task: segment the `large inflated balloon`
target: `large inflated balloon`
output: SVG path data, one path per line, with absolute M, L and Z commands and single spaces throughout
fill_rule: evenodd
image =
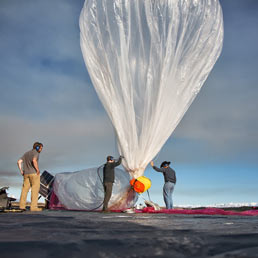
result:
M 102 209 L 104 197 L 103 174 L 102 169 L 94 168 L 91 168 L 79 171 L 67 173 L 60 173 L 55 176 L 52 193 L 49 206 L 52 209 L 60 209 L 58 208 L 74 210 L 98 210 Z M 130 179 L 130 175 L 123 170 L 116 168 L 115 171 L 115 180 L 113 186 L 111 199 L 108 204 L 108 209 L 121 210 L 128 208 L 133 207 L 137 200 L 137 196 L 134 191 L 132 191 L 129 183 Z
M 136 177 L 141 176 L 150 160 L 156 155 L 174 130 L 196 96 L 214 65 L 221 52 L 223 40 L 223 21 L 221 8 L 218 0 L 86 0 L 80 16 L 81 44 L 82 53 L 90 76 L 97 93 L 116 131 L 119 150 L 125 157 L 123 163 L 124 167 Z

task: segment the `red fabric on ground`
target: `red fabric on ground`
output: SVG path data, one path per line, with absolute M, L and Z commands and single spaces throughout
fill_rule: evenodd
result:
M 61 209 L 65 209 L 65 207 L 63 207 L 61 203 L 60 203 L 58 198 L 54 192 L 54 190 L 51 194 L 50 200 L 49 203 L 49 208 L 51 209 L 55 209 L 59 210 Z
M 146 207 L 140 210 L 135 210 L 135 213 L 155 213 L 176 214 L 193 214 L 214 215 L 231 215 L 252 216 L 258 216 L 258 208 L 254 206 L 252 210 L 242 211 L 241 212 L 225 210 L 217 208 L 213 208 L 195 209 L 166 209 L 156 210 L 155 211 L 153 207 Z M 49 207 L 50 209 L 59 210 L 67 210 L 60 202 L 58 198 L 53 191 L 50 198 Z M 112 210 L 112 212 L 123 212 L 120 210 Z
M 252 216 L 258 216 L 258 210 L 254 209 L 240 212 L 234 211 L 225 210 L 217 208 L 194 209 L 168 209 L 156 210 L 155 211 L 153 207 L 147 207 L 140 210 L 136 210 L 136 213 L 157 213 L 176 214 L 196 214 L 215 215 L 240 215 L 247 216 L 245 215 Z

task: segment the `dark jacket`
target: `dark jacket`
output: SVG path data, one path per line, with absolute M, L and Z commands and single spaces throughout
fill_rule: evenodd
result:
M 175 171 L 170 167 L 166 168 L 162 167 L 164 168 L 159 168 L 155 166 L 152 167 L 158 172 L 162 172 L 163 173 L 165 182 L 169 182 L 167 181 L 174 183 L 176 183 L 176 176 Z
M 104 178 L 103 177 L 104 183 L 107 182 L 112 182 L 113 184 L 114 180 L 114 169 L 115 167 L 120 165 L 122 160 L 122 159 L 120 156 L 119 159 L 117 162 L 107 162 L 104 166 L 103 170 Z

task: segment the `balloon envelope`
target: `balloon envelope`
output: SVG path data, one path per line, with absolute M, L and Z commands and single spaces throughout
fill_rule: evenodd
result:
M 95 89 L 115 128 L 119 150 L 125 158 L 123 162 L 124 167 L 136 177 L 141 176 L 150 160 L 156 155 L 174 130 L 196 96 L 214 65 L 221 52 L 223 40 L 223 21 L 221 8 L 218 0 L 96 0 L 86 0 L 80 16 L 81 48 L 86 65 Z
M 71 210 L 101 210 L 103 206 L 104 197 L 103 174 L 103 168 L 89 168 L 84 170 L 73 172 L 60 173 L 55 176 L 51 198 L 49 207 L 52 209 L 57 209 L 61 208 Z M 123 170 L 115 167 L 115 180 L 113 186 L 111 199 L 108 204 L 108 208 L 114 210 L 122 210 L 128 208 L 133 207 L 139 196 L 132 190 L 129 182 L 131 178 L 129 174 Z

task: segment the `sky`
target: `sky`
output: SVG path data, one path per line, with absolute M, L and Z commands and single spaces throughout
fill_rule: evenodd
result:
M 39 165 L 41 171 L 46 170 L 53 174 L 69 171 L 75 171 L 98 166 L 104 163 L 107 155 L 118 156 L 114 131 L 105 111 L 94 90 L 82 57 L 79 40 L 79 16 L 84 0 L 0 0 L 0 186 L 9 186 L 9 194 L 19 198 L 22 182 L 22 178 L 17 167 L 17 160 L 25 152 L 31 149 L 34 141 L 41 141 L 45 146 L 40 156 Z M 155 164 L 159 165 L 164 160 L 170 160 L 177 176 L 177 182 L 173 196 L 174 205 L 206 205 L 224 203 L 245 203 L 258 202 L 258 111 L 258 47 L 258 0 L 220 0 L 224 18 L 224 43 L 222 53 L 197 97 L 178 126 L 155 159 Z M 152 201 L 164 206 L 162 195 L 163 175 L 154 171 L 149 165 L 144 174 L 152 180 L 150 194 Z M 142 197 L 147 198 L 145 193 Z

